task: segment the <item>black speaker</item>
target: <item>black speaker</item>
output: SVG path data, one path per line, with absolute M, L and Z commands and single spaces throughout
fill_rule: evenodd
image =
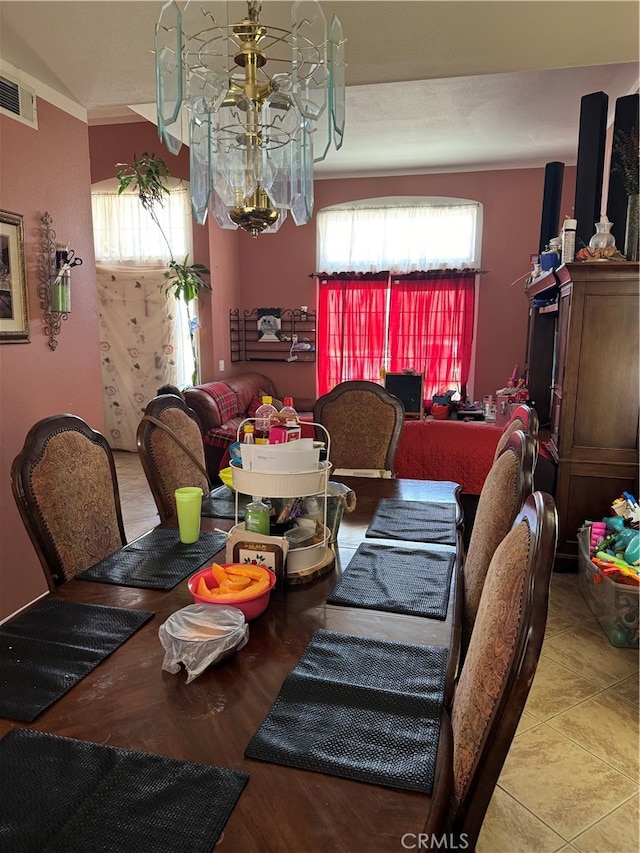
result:
M 546 164 L 544 185 L 539 248 L 539 254 L 545 249 L 551 238 L 559 235 L 559 220 L 564 170 L 564 163 L 555 161 Z
M 424 378 L 423 374 L 416 375 L 400 373 L 386 373 L 384 383 L 386 390 L 391 394 L 399 398 L 402 402 L 405 408 L 405 416 L 422 418 L 423 412 L 423 400 Z
M 613 224 L 611 230 L 615 238 L 617 248 L 623 253 L 625 249 L 625 242 L 627 211 L 627 196 L 622 177 L 618 169 L 619 157 L 615 149 L 616 138 L 622 136 L 628 140 L 633 130 L 638 134 L 639 120 L 639 103 L 640 97 L 637 93 L 616 99 L 613 142 L 613 149 L 611 155 L 609 183 L 607 202 L 607 216 Z
M 576 251 L 587 245 L 595 230 L 594 224 L 600 219 L 602 196 L 602 182 L 604 170 L 604 161 L 608 96 L 605 92 L 596 92 L 582 97 L 581 102 L 576 173 L 576 186 L 574 208 L 574 216 L 577 220 L 576 241 Z

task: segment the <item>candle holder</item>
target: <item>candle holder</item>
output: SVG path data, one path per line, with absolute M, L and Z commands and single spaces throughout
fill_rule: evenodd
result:
M 71 311 L 70 276 L 74 253 L 69 251 L 68 247 L 56 242 L 56 233 L 52 226 L 52 219 L 47 211 L 41 217 L 42 224 L 39 230 L 41 241 L 40 250 L 37 256 L 37 270 L 40 283 L 38 293 L 45 323 L 44 332 L 49 338 L 49 345 L 52 350 L 56 349 L 58 342 L 56 338 L 60 334 L 62 321 L 66 319 Z

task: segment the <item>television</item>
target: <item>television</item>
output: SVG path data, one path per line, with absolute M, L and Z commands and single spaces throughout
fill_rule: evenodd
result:
M 399 373 L 387 373 L 384 382 L 384 386 L 388 392 L 401 400 L 405 409 L 405 416 L 422 419 L 424 412 L 423 392 L 424 388 L 424 373 L 419 374 Z

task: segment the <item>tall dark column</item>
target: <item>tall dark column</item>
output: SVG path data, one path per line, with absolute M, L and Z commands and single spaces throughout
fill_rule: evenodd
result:
M 608 95 L 603 92 L 596 92 L 582 97 L 581 102 L 576 175 L 576 187 L 574 209 L 574 216 L 577 220 L 576 241 L 576 251 L 587 245 L 595 230 L 594 225 L 600 218 L 604 161 Z
M 551 238 L 559 235 L 559 221 L 564 169 L 564 163 L 555 161 L 546 164 L 544 185 L 539 248 L 539 252 L 543 251 Z
M 625 249 L 625 239 L 627 212 L 627 195 L 622 178 L 616 167 L 619 159 L 614 147 L 611 157 L 609 183 L 607 202 L 607 216 L 613 223 L 611 231 L 615 238 L 617 248 L 623 253 Z M 621 133 L 629 140 L 633 129 L 638 134 L 639 122 L 639 97 L 638 93 L 616 99 L 614 126 L 614 146 L 617 133 Z

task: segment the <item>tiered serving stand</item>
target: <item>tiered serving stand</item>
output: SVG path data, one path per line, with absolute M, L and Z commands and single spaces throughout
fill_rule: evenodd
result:
M 330 571 L 334 564 L 335 558 L 334 552 L 328 545 L 330 534 L 327 524 L 327 503 L 328 485 L 331 468 L 330 455 L 330 435 L 322 424 L 313 423 L 310 425 L 322 431 L 326 435 L 327 460 L 319 462 L 317 469 L 308 471 L 291 473 L 250 471 L 238 466 L 231 460 L 232 481 L 235 492 L 236 522 L 235 530 L 241 526 L 238 520 L 238 497 L 240 493 L 253 496 L 259 495 L 263 497 L 293 499 L 323 495 L 323 523 L 324 537 L 321 542 L 302 548 L 290 550 L 289 555 L 295 555 L 296 559 L 286 561 L 300 565 L 287 565 L 286 571 L 288 584 L 305 583 Z M 255 418 L 247 418 L 238 426 L 238 442 L 243 432 L 244 423 L 255 423 Z M 282 541 L 281 537 L 271 537 L 279 545 Z

